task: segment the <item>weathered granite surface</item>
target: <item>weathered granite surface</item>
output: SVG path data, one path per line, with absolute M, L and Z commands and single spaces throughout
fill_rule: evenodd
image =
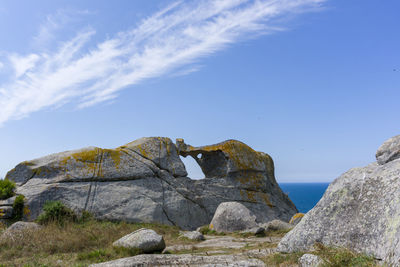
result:
M 373 163 L 365 167 L 352 169 L 342 175 L 330 184 L 322 198 L 314 208 L 306 214 L 296 227 L 283 238 L 279 244 L 277 250 L 282 252 L 305 251 L 312 247 L 316 241 L 328 246 L 341 246 L 371 255 L 386 262 L 390 265 L 396 266 L 400 265 L 400 159 L 391 156 L 384 160 L 384 164 Z M 377 154 L 378 160 L 381 155 L 391 155 L 395 144 L 391 146 L 390 141 L 397 142 L 395 137 L 384 144 Z
M 132 222 L 155 222 L 179 226 L 184 229 L 194 229 L 199 226 L 209 224 L 218 205 L 223 202 L 232 201 L 240 202 L 254 213 L 259 223 L 277 219 L 288 221 L 297 211 L 294 205 L 275 182 L 273 161 L 267 154 L 255 151 L 248 146 L 238 141 L 230 140 L 215 145 L 196 148 L 186 144 L 179 138 L 177 147 L 169 138 L 158 137 L 142 138 L 115 149 L 105 149 L 92 147 L 49 155 L 38 159 L 22 162 L 7 174 L 6 178 L 15 181 L 18 185 L 16 193 L 25 195 L 30 214 L 24 219 L 33 220 L 38 216 L 46 200 L 60 200 L 75 211 L 87 210 L 99 219 L 122 220 Z M 200 180 L 188 179 L 185 167 L 179 156 L 194 156 L 202 168 L 207 178 Z
M 152 255 L 141 255 L 128 258 L 124 258 L 108 262 L 90 265 L 92 267 L 132 267 L 136 266 L 140 267 L 145 266 L 200 266 L 220 266 L 251 267 L 266 266 L 261 260 L 255 259 L 247 259 L 242 256 L 225 255 L 215 256 L 198 256 L 186 254 L 176 255 L 158 255 L 154 254 Z

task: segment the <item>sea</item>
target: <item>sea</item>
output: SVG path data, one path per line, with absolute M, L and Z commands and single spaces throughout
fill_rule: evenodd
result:
M 306 213 L 310 210 L 316 205 L 323 195 L 330 183 L 279 183 L 280 186 L 283 192 L 287 194 L 292 201 L 296 206 L 299 212 Z

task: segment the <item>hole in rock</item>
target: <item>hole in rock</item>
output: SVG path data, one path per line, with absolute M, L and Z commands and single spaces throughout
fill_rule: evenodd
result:
M 205 177 L 205 176 L 197 162 L 190 156 L 185 157 L 181 156 L 180 157 L 186 168 L 187 174 L 188 172 L 188 177 L 195 180 L 204 179 Z

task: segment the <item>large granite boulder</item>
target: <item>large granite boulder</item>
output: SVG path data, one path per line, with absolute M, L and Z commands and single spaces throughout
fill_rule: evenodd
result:
M 105 149 L 92 147 L 49 155 L 38 159 L 22 162 L 7 174 L 7 178 L 17 183 L 16 193 L 26 196 L 25 203 L 29 209 L 29 216 L 25 217 L 26 220 L 34 220 L 39 214 L 47 200 L 59 200 L 75 211 L 89 211 L 98 219 L 122 220 L 130 222 L 155 222 L 178 226 L 184 229 L 194 229 L 199 226 L 209 224 L 218 205 L 223 202 L 232 201 L 240 202 L 253 212 L 260 223 L 276 219 L 288 221 L 297 211 L 294 205 L 275 182 L 273 161 L 267 154 L 255 151 L 239 141 L 230 140 L 216 145 L 196 148 L 186 144 L 179 138 L 177 147 L 169 138 L 152 137 L 140 139 L 114 149 Z M 200 180 L 193 180 L 187 177 L 186 169 L 179 156 L 195 156 L 207 178 Z
M 256 217 L 247 207 L 240 203 L 236 202 L 224 202 L 219 205 L 209 226 L 213 230 L 226 233 L 231 232 L 240 231 L 257 227 Z
M 157 234 L 154 230 L 142 228 L 135 231 L 121 238 L 113 243 L 113 247 L 119 247 L 139 249 L 141 251 L 145 253 L 158 252 L 162 251 L 165 247 L 165 242 L 162 235 Z
M 400 261 L 400 158 L 389 156 L 379 164 L 373 163 L 365 167 L 352 169 L 342 175 L 330 184 L 322 198 L 313 209 L 306 214 L 296 227 L 283 238 L 279 244 L 277 250 L 283 252 L 305 251 L 311 248 L 317 241 L 327 246 L 340 246 L 371 255 L 386 262 L 390 265 L 398 266 Z M 398 141 L 395 137 L 384 144 L 377 153 L 378 160 L 383 155 L 394 155 L 393 150 L 398 145 L 389 143 Z

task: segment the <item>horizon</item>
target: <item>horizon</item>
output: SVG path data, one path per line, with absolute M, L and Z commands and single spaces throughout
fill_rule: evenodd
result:
M 400 75 L 400 37 L 395 33 L 400 23 L 398 13 L 400 1 L 388 0 L 384 5 L 374 1 L 314 0 L 255 1 L 250 0 L 200 1 L 148 1 L 144 3 L 97 1 L 13 1 L 5 0 L 0 5 L 0 32 L 7 37 L 0 48 L 0 178 L 21 162 L 64 151 L 90 146 L 113 148 L 145 136 L 164 136 L 173 139 L 184 138 L 186 143 L 197 146 L 214 144 L 229 139 L 242 141 L 257 151 L 268 153 L 274 160 L 277 183 L 329 183 L 351 168 L 363 166 L 375 161 L 375 152 L 385 140 L 400 133 L 397 122 Z M 183 160 L 191 178 L 202 176 L 200 167 L 189 159 Z

